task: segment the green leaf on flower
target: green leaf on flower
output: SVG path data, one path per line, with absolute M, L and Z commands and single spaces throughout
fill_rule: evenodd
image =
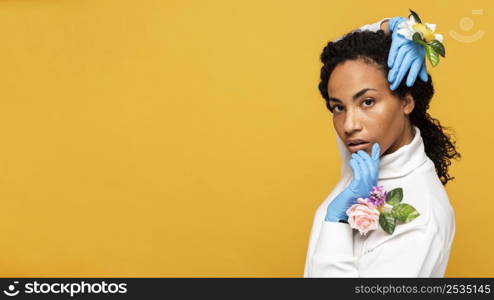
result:
M 408 16 L 412 15 L 415 20 L 415 22 L 420 23 L 422 23 L 421 20 L 417 14 L 418 13 L 416 13 L 410 9 L 409 9 L 410 11 L 410 15 Z
M 445 50 L 444 46 L 441 42 L 437 40 L 433 40 L 433 41 L 428 44 L 436 51 L 434 52 L 436 52 L 443 57 L 445 57 Z
M 399 221 L 405 223 L 407 223 L 411 221 L 420 215 L 418 212 L 412 205 L 404 203 L 400 203 L 396 205 L 395 205 L 391 211 L 391 214 Z
M 415 32 L 412 36 L 412 40 L 415 42 L 424 46 L 427 44 L 423 41 L 421 33 L 417 32 Z
M 390 212 L 381 212 L 379 216 L 379 223 L 383 230 L 389 234 L 392 234 L 394 231 L 396 224 L 396 220 L 392 213 Z
M 401 202 L 401 201 L 403 197 L 403 189 L 401 188 L 395 188 L 387 193 L 386 202 L 387 203 L 391 205 L 395 205 Z
M 426 55 L 430 62 L 433 67 L 434 67 L 439 63 L 440 57 L 439 55 L 430 44 L 428 44 L 424 46 L 426 51 Z

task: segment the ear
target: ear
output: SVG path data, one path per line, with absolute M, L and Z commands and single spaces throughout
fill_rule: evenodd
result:
M 404 98 L 402 102 L 403 106 L 403 112 L 408 115 L 413 111 L 415 103 L 415 101 L 412 95 L 408 93 L 407 93 Z

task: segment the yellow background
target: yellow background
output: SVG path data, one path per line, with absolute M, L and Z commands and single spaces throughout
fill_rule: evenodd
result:
M 0 114 L 0 184 L 1 276 L 35 276 L 286 277 L 303 277 L 308 239 L 315 210 L 333 188 L 339 177 L 340 165 L 331 118 L 317 89 L 320 66 L 319 56 L 326 42 L 362 25 L 376 22 L 384 17 L 407 16 L 409 5 L 427 22 L 438 24 L 437 31 L 445 35 L 446 57 L 431 73 L 437 90 L 429 112 L 444 125 L 454 127 L 462 160 L 454 163 L 449 172 L 457 178 L 446 186 L 456 213 L 457 229 L 446 276 L 494 276 L 494 230 L 492 185 L 493 108 L 492 89 L 493 5 L 492 1 L 387 1 L 86 1 L 0 1 L 0 90 L 2 96 Z M 483 29 L 486 35 L 474 43 L 458 42 L 448 34 L 449 29 L 468 35 Z M 459 21 L 466 16 L 475 21 L 470 31 L 460 30 Z M 483 9 L 483 15 L 472 15 L 472 9 Z

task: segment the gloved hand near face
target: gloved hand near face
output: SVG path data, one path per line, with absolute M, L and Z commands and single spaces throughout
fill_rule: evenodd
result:
M 377 185 L 380 159 L 380 147 L 378 143 L 373 143 L 372 152 L 370 157 L 365 151 L 361 150 L 352 154 L 352 158 L 349 162 L 353 172 L 353 177 L 351 183 L 328 205 L 325 221 L 335 222 L 339 222 L 339 220 L 347 220 L 346 210 L 354 204 L 356 204 L 359 197 L 363 198 L 368 197 L 372 187 Z

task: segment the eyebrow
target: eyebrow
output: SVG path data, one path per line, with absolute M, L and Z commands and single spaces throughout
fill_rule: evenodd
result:
M 370 88 L 364 88 L 352 96 L 352 101 L 354 101 L 360 97 L 368 91 L 370 90 L 374 90 L 377 91 L 376 89 Z M 332 101 L 341 103 L 343 102 L 339 99 L 332 97 L 331 98 L 330 96 L 329 101 Z

